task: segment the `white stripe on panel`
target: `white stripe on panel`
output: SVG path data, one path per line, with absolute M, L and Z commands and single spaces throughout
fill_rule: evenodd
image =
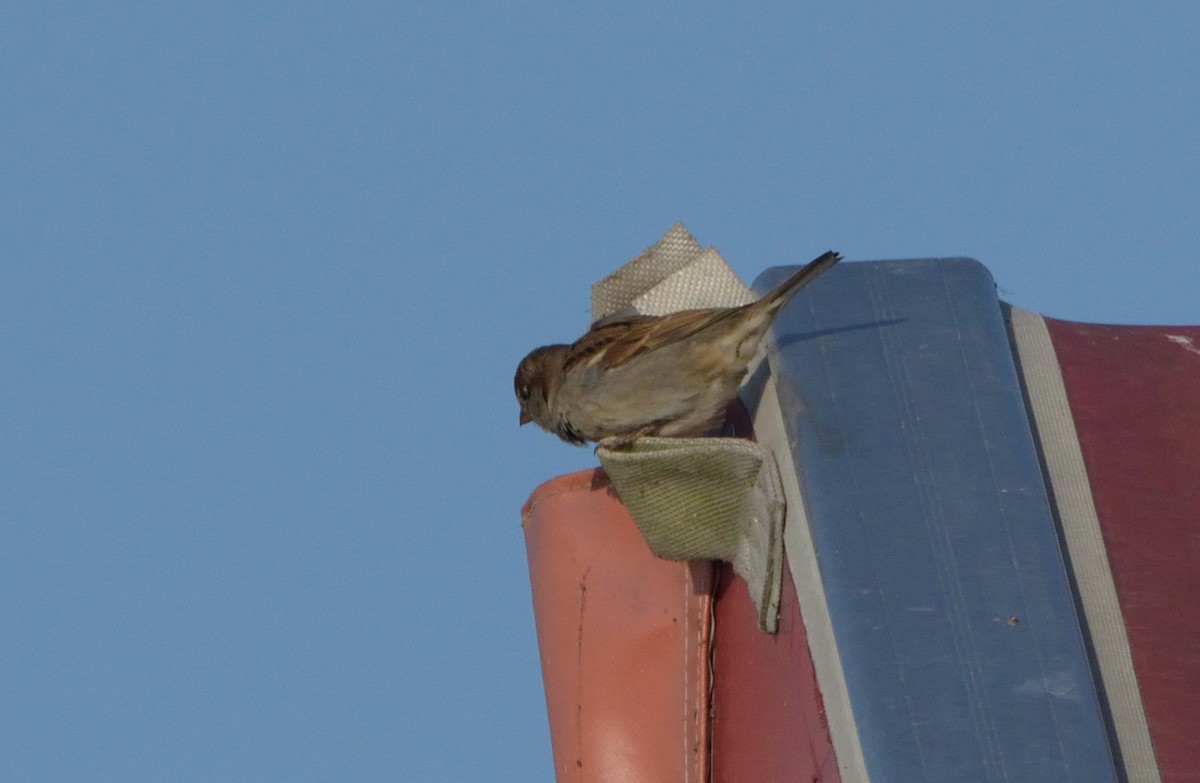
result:
M 1161 783 L 1122 616 L 1083 459 L 1058 360 L 1042 315 L 1011 307 L 1011 321 L 1017 352 L 1047 471 L 1087 623 L 1110 708 L 1129 783 Z

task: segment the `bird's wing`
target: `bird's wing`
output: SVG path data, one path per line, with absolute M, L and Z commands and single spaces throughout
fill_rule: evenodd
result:
M 662 316 L 632 316 L 598 323 L 573 344 L 564 363 L 564 371 L 578 365 L 598 366 L 602 369 L 610 369 L 621 366 L 639 355 L 673 344 L 694 334 L 721 320 L 740 308 L 711 308 L 682 311 Z
M 564 371 L 580 365 L 610 369 L 621 366 L 638 356 L 678 342 L 727 319 L 732 319 L 739 324 L 751 322 L 765 314 L 769 319 L 796 292 L 839 261 L 841 255 L 829 251 L 810 262 L 759 300 L 743 306 L 686 310 L 659 316 L 638 315 L 598 321 L 572 346 L 564 363 Z

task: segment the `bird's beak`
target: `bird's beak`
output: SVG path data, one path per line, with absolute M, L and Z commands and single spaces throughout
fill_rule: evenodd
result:
M 530 415 L 526 410 L 522 408 L 520 414 L 520 425 L 522 426 L 532 421 L 532 417 Z

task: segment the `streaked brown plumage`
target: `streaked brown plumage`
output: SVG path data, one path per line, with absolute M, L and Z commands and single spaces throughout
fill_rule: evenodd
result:
M 599 322 L 573 344 L 548 345 L 534 350 L 520 362 L 513 384 L 521 407 L 520 424 L 534 422 L 568 442 L 580 445 L 588 441 L 609 441 L 610 446 L 627 443 L 643 435 L 670 437 L 699 437 L 718 427 L 774 317 L 797 291 L 838 262 L 840 255 L 829 251 L 808 264 L 757 301 L 740 307 L 687 310 L 660 316 L 635 316 Z

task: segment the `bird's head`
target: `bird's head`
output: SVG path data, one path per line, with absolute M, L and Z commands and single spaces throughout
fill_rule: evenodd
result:
M 514 378 L 514 390 L 520 406 L 520 425 L 534 422 L 544 429 L 554 431 L 554 422 L 550 407 L 550 402 L 561 381 L 564 361 L 569 345 L 551 345 L 535 349 L 520 362 Z

